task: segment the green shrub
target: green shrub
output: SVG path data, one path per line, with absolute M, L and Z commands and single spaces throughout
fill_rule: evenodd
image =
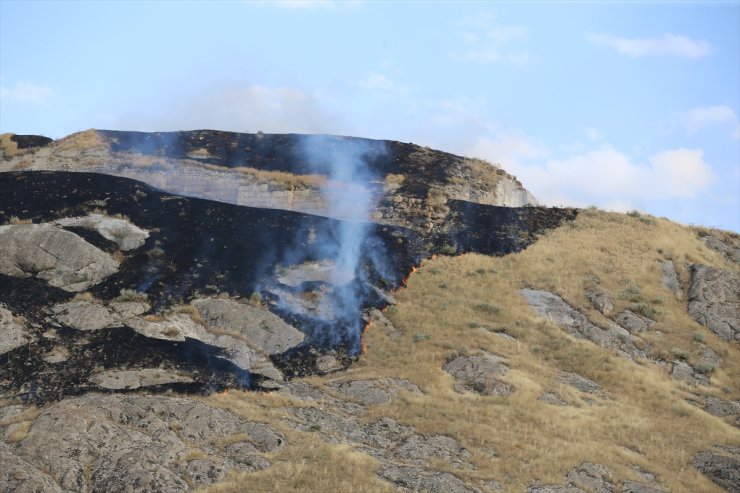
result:
M 638 314 L 648 318 L 654 318 L 657 312 L 650 304 L 643 302 L 631 305 L 631 310 Z
M 500 313 L 500 307 L 496 305 L 487 303 L 481 303 L 480 304 L 476 304 L 473 308 L 488 315 L 495 315 Z
M 633 302 L 641 302 L 642 299 L 639 287 L 632 285 L 623 290 L 619 295 L 619 299 L 625 300 Z
M 137 291 L 133 289 L 122 289 L 119 294 L 119 296 L 114 300 L 120 302 L 131 301 L 148 302 L 148 297 L 147 293 Z
M 415 333 L 413 337 L 413 341 L 416 342 L 421 342 L 430 339 L 430 335 L 423 333 Z
M 715 366 L 710 363 L 699 363 L 693 367 L 695 371 L 696 371 L 703 374 L 707 374 L 711 373 L 715 370 Z
M 693 336 L 693 340 L 697 342 L 702 343 L 705 341 L 705 337 L 703 333 L 699 332 L 694 332 Z

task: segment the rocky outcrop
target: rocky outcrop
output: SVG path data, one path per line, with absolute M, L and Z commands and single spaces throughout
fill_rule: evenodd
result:
M 142 369 L 138 370 L 109 370 L 94 374 L 88 380 L 98 387 L 111 390 L 131 390 L 143 387 L 148 387 L 178 383 L 192 383 L 193 379 L 186 374 L 169 370 L 159 369 Z
M 558 377 L 558 379 L 563 383 L 583 392 L 591 394 L 602 392 L 602 386 L 590 379 L 576 373 L 560 371 Z
M 197 299 L 191 304 L 196 307 L 207 326 L 226 330 L 228 334 L 244 339 L 250 346 L 271 355 L 281 353 L 301 343 L 305 337 L 303 333 L 285 322 L 281 318 L 267 310 L 245 303 L 240 303 L 232 300 L 216 299 Z
M 706 246 L 723 254 L 726 258 L 735 263 L 740 264 L 740 236 L 734 233 L 712 229 L 707 231 L 700 231 L 700 237 Z
M 699 452 L 693 459 L 692 465 L 713 481 L 731 493 L 735 493 L 740 492 L 740 447 L 732 446 L 718 446 L 713 449 Z
M 192 486 L 205 486 L 224 478 L 229 470 L 253 471 L 271 466 L 264 454 L 282 448 L 286 442 L 283 436 L 263 423 L 252 422 L 223 410 L 210 407 L 188 399 L 155 396 L 89 395 L 63 401 L 44 410 L 32 424 L 26 436 L 17 443 L 0 448 L 0 471 L 0 491 L 14 491 L 17 486 L 45 488 L 39 491 L 165 491 L 170 492 L 189 491 Z M 211 444 L 217 440 L 226 440 L 228 446 L 220 448 Z
M 421 394 L 419 387 L 406 380 L 394 379 L 383 379 L 379 380 L 358 380 L 343 382 L 336 381 L 329 383 L 329 388 L 346 397 L 365 406 L 367 406 L 390 403 L 396 396 L 399 390 L 406 390 L 413 393 Z
M 709 385 L 710 381 L 708 376 L 698 371 L 686 362 L 680 360 L 676 360 L 672 362 L 671 376 L 676 379 L 682 380 L 692 385 Z
M 586 290 L 585 296 L 591 305 L 604 315 L 607 316 L 611 313 L 614 308 L 613 299 L 607 290 L 600 285 L 599 280 L 593 275 L 588 281 L 589 285 Z
M 480 493 L 480 489 L 467 485 L 457 477 L 449 473 L 442 472 L 411 466 L 387 465 L 380 468 L 378 472 L 379 477 L 408 491 L 438 493 Z
M 50 224 L 21 224 L 0 226 L 0 273 L 15 277 L 27 277 L 34 276 L 47 282 L 52 286 L 73 292 L 86 290 L 117 271 L 119 264 L 105 252 L 88 243 L 76 234 L 61 229 Z
M 691 269 L 691 283 L 688 295 L 688 312 L 698 322 L 706 326 L 725 341 L 740 341 L 740 276 L 734 272 L 714 267 L 692 264 Z
M 660 261 L 661 267 L 661 282 L 664 287 L 676 295 L 682 295 L 682 289 L 674 263 L 670 260 Z
M 567 332 L 575 337 L 586 339 L 606 348 L 615 350 L 624 357 L 632 358 L 645 355 L 644 350 L 640 349 L 637 344 L 644 346 L 641 340 L 616 324 L 612 324 L 606 329 L 594 325 L 584 314 L 570 306 L 560 297 L 547 291 L 528 289 L 521 289 L 521 293 L 531 308 L 541 316 L 547 318 Z
M 143 230 L 127 220 L 122 218 L 110 217 L 102 214 L 95 213 L 82 217 L 62 218 L 55 223 L 64 227 L 79 227 L 97 232 L 106 239 L 115 243 L 121 251 L 128 251 L 136 249 L 142 246 L 145 242 L 149 235 L 148 231 Z
M 473 391 L 485 395 L 508 396 L 515 390 L 513 386 L 499 378 L 507 373 L 509 369 L 503 357 L 485 352 L 479 355 L 459 356 L 449 361 L 442 368 L 459 382 L 455 385 L 455 389 L 460 392 L 465 391 Z
M 646 332 L 655 324 L 655 321 L 635 313 L 630 310 L 626 310 L 617 315 L 616 321 L 619 325 L 631 333 L 634 334 Z
M 30 331 L 24 325 L 17 323 L 16 319 L 9 310 L 0 305 L 0 355 L 4 354 L 14 349 L 27 344 L 34 338 Z

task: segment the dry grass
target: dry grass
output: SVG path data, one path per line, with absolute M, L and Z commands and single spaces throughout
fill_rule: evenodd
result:
M 533 314 L 517 290 L 524 287 L 552 290 L 602 326 L 609 321 L 589 305 L 584 290 L 593 276 L 615 297 L 615 315 L 635 302 L 617 296 L 632 287 L 639 287 L 639 298 L 657 308 L 657 323 L 645 337 L 655 352 L 681 350 L 693 362 L 699 343 L 695 334 L 724 359 L 725 365 L 711 375 L 713 386 L 701 390 L 725 399 L 740 399 L 740 349 L 717 338 L 687 315 L 685 303 L 661 286 L 659 261 L 668 258 L 675 262 L 685 289 L 688 283 L 687 262 L 700 262 L 738 270 L 717 253 L 705 247 L 694 231 L 662 219 L 584 211 L 573 224 L 554 230 L 522 253 L 496 258 L 473 254 L 456 257 L 442 257 L 425 262 L 396 295 L 399 304 L 385 311 L 402 335 L 396 338 L 371 324 L 366 335 L 368 351 L 343 377 L 348 379 L 405 378 L 423 388 L 424 396 L 402 391 L 390 405 L 371 407 L 366 423 L 387 415 L 425 434 L 443 434 L 455 438 L 472 453 L 473 470 L 455 470 L 444 464 L 436 464 L 474 485 L 492 477 L 503 483 L 506 491 L 524 491 L 533 479 L 562 485 L 566 472 L 584 460 L 604 464 L 612 470 L 612 481 L 639 480 L 630 466 L 635 465 L 651 471 L 666 488 L 675 492 L 718 492 L 723 491 L 689 465 L 696 453 L 717 444 L 740 444 L 739 430 L 687 403 L 685 399 L 695 390 L 668 377 L 665 369 L 647 360 L 633 362 L 586 341 L 574 339 L 555 325 Z M 272 469 L 249 475 L 235 475 L 208 491 L 238 491 L 247 480 L 258 491 L 382 491 L 390 488 L 374 476 L 375 460 L 347 447 L 320 442 L 314 435 L 293 431 L 280 421 L 283 406 L 305 405 L 277 395 L 233 392 L 208 399 L 212 403 L 253 419 L 267 421 L 287 435 L 290 446 L 274 454 Z M 482 350 L 505 356 L 511 370 L 503 378 L 517 389 L 508 399 L 454 392 L 452 379 L 441 367 L 452 356 Z M 577 372 L 603 385 L 606 396 L 585 395 L 557 381 L 558 370 Z M 555 391 L 571 405 L 558 407 L 537 400 L 545 391 Z M 308 382 L 326 390 L 324 380 L 314 376 Z M 501 330 L 517 338 L 513 341 L 494 334 Z M 483 450 L 494 449 L 498 457 L 491 459 Z
M 19 218 L 16 216 L 11 216 L 8 220 L 8 224 L 12 225 L 31 224 L 32 224 L 32 220 L 29 218 L 23 219 Z
M 74 133 L 56 142 L 55 143 L 55 149 L 62 151 L 70 150 L 73 151 L 83 151 L 106 147 L 105 143 L 96 130 L 92 129 Z
M 12 141 L 11 137 L 16 134 L 10 133 L 0 134 L 0 150 L 4 156 L 4 157 L 9 158 L 16 156 L 19 152 L 19 150 L 16 142 Z
M 195 323 L 205 327 L 207 325 L 205 320 L 202 316 L 198 309 L 193 305 L 181 305 L 174 308 L 174 312 L 178 313 L 182 313 L 188 315 Z

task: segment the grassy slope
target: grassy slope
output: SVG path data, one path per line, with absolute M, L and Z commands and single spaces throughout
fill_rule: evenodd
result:
M 474 254 L 426 261 L 397 295 L 398 304 L 385 312 L 403 335 L 395 338 L 370 325 L 367 334 L 368 353 L 341 379 L 360 379 L 390 376 L 410 379 L 425 391 L 423 397 L 404 392 L 390 405 L 372 407 L 367 422 L 386 415 L 413 426 L 421 433 L 447 434 L 459 440 L 472 453 L 475 470 L 453 470 L 456 475 L 477 485 L 481 479 L 496 478 L 510 491 L 524 491 L 534 478 L 544 483 L 563 483 L 565 473 L 584 460 L 608 465 L 616 482 L 637 478 L 629 465 L 637 465 L 652 472 L 670 492 L 723 491 L 689 465 L 696 452 L 716 444 L 740 444 L 739 430 L 685 402 L 691 387 L 667 377 L 667 370 L 647 361 L 631 362 L 587 341 L 576 340 L 554 325 L 533 314 L 517 291 L 525 286 L 550 290 L 587 314 L 598 325 L 607 320 L 589 305 L 584 295 L 588 275 L 596 275 L 615 300 L 615 315 L 632 304 L 617 297 L 627 288 L 638 286 L 641 298 L 658 310 L 656 326 L 646 336 L 655 358 L 685 352 L 693 362 L 701 333 L 707 345 L 724 358 L 724 366 L 712 374 L 712 388 L 702 389 L 724 399 L 740 398 L 740 349 L 721 340 L 688 316 L 685 301 L 677 298 L 661 286 L 659 260 L 668 259 L 675 261 L 685 291 L 689 277 L 685 263 L 696 262 L 737 270 L 719 254 L 705 247 L 694 230 L 660 219 L 583 210 L 576 221 L 550 233 L 524 252 L 496 259 Z M 373 476 L 374 460 L 343 446 L 325 444 L 311 434 L 298 433 L 280 424 L 280 407 L 299 403 L 276 395 L 235 392 L 207 399 L 212 403 L 273 424 L 285 432 L 291 445 L 274 455 L 272 469 L 238 477 L 210 488 L 214 491 L 239 491 L 246 485 L 256 491 L 393 491 L 392 487 Z M 518 389 L 508 399 L 453 392 L 453 380 L 441 368 L 454 355 L 483 349 L 506 357 L 512 369 L 504 378 Z M 599 382 L 610 396 L 587 403 L 586 396 L 558 382 L 557 370 L 573 371 Z M 557 392 L 572 405 L 561 407 L 537 401 L 540 394 L 551 389 Z M 504 330 L 517 340 L 503 338 L 485 329 Z M 497 306 L 500 310 L 479 310 L 484 303 Z M 323 387 L 323 378 L 314 377 L 309 383 Z M 498 456 L 492 459 L 482 450 L 493 448 Z

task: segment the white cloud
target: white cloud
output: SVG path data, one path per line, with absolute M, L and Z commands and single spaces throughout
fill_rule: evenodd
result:
M 405 88 L 400 86 L 383 74 L 377 73 L 371 73 L 364 79 L 358 82 L 359 87 L 378 93 L 406 92 Z
M 462 52 L 455 53 L 455 58 L 461 61 L 496 63 L 507 62 L 517 64 L 524 64 L 530 59 L 530 55 L 525 51 L 512 49 L 512 45 L 529 39 L 529 30 L 525 27 L 517 25 L 492 25 L 492 16 L 481 16 L 477 18 L 467 18 L 454 23 L 461 29 L 458 33 L 458 37 L 465 43 L 466 47 Z
M 119 127 L 131 130 L 145 130 L 152 131 L 198 129 L 213 129 L 246 132 L 264 131 L 270 133 L 346 133 L 346 128 L 342 126 L 343 120 L 326 109 L 326 104 L 319 96 L 290 87 L 271 87 L 260 85 L 244 85 L 240 86 L 216 87 L 194 93 L 168 102 L 162 112 L 150 115 L 139 113 L 122 118 L 119 123 Z
M 665 34 L 661 37 L 655 38 L 626 38 L 609 35 L 588 35 L 587 40 L 592 43 L 609 47 L 621 54 L 635 58 L 647 56 L 672 55 L 686 58 L 695 59 L 708 56 L 713 51 L 710 43 L 704 40 L 694 40 L 685 36 L 670 34 Z
M 547 205 L 564 205 L 583 206 L 592 204 L 619 210 L 629 210 L 633 202 L 659 199 L 689 199 L 706 190 L 715 178 L 700 149 L 676 149 L 659 152 L 651 156 L 644 162 L 637 162 L 631 157 L 607 145 L 581 153 L 560 158 L 547 158 L 548 150 L 532 138 L 520 133 L 510 133 L 492 137 L 480 137 L 466 153 L 503 165 L 504 169 L 517 176 L 539 201 Z
M 2 100 L 39 105 L 44 103 L 54 95 L 52 88 L 45 84 L 41 85 L 25 81 L 17 81 L 12 87 L 8 87 L 0 82 L 0 100 Z
M 681 116 L 681 123 L 686 130 L 691 133 L 695 133 L 708 127 L 728 127 L 732 128 L 731 138 L 734 140 L 740 139 L 740 122 L 734 110 L 728 106 L 724 105 L 717 105 L 715 106 L 694 108 Z
M 602 139 L 602 137 L 599 131 L 595 129 L 590 127 L 586 127 L 584 130 L 589 140 L 593 141 L 597 141 Z

